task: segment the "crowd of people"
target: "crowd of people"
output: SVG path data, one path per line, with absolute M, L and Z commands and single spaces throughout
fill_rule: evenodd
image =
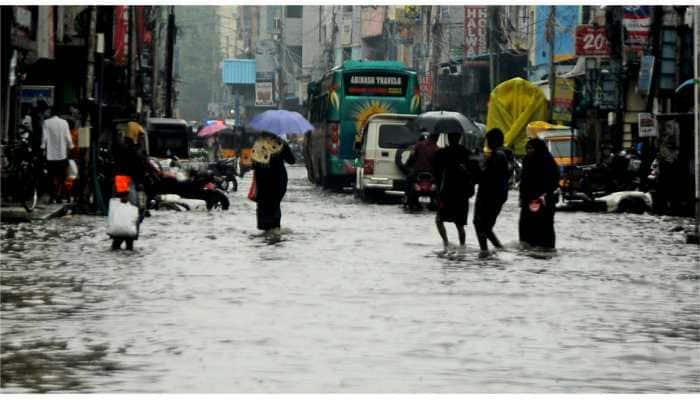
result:
M 466 238 L 465 230 L 469 211 L 469 199 L 473 196 L 478 182 L 473 222 L 480 249 L 479 257 L 488 257 L 491 253 L 488 247 L 488 241 L 496 248 L 504 248 L 493 230 L 502 207 L 508 196 L 510 172 L 508 158 L 503 148 L 503 133 L 498 129 L 493 129 L 486 133 L 486 140 L 489 150 L 482 170 L 470 158 L 470 151 L 460 144 L 461 132 L 448 132 L 448 146 L 437 150 L 437 134 L 431 134 L 428 139 L 416 145 L 410 160 L 414 160 L 414 171 L 409 174 L 409 178 L 420 171 L 430 170 L 435 178 L 438 189 L 437 210 L 435 224 L 446 248 L 450 246 L 444 222 L 452 222 L 457 229 L 460 246 L 465 246 Z M 524 159 L 520 187 L 520 205 L 519 240 L 525 245 L 545 249 L 555 249 L 554 213 L 556 200 L 555 192 L 558 187 L 559 170 L 544 141 L 535 137 L 527 142 L 527 154 Z

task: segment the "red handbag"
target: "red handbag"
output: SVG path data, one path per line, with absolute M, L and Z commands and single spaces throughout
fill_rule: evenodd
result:
M 534 213 L 536 213 L 540 211 L 545 202 L 544 198 L 545 198 L 543 194 L 542 196 L 530 201 L 528 205 L 530 211 Z
M 257 188 L 255 176 L 255 174 L 253 171 L 253 176 L 251 184 L 249 190 L 248 194 L 248 198 L 252 201 L 256 201 L 257 199 Z

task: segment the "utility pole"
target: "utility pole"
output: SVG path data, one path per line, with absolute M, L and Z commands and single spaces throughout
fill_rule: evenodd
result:
M 335 49 L 337 33 L 336 12 L 336 6 L 332 5 L 331 4 L 332 16 L 331 35 L 331 39 L 329 55 L 329 62 L 330 68 L 328 69 L 335 67 Z
M 700 93 L 699 82 L 694 82 L 694 107 L 695 147 L 695 197 L 696 219 L 696 234 L 700 234 Z M 694 78 L 697 79 L 700 75 L 700 56 L 698 49 L 700 46 L 700 6 L 694 6 L 693 12 L 694 52 Z
M 441 10 L 439 5 L 435 7 L 436 14 L 433 16 L 434 22 L 431 27 L 432 31 L 432 52 L 431 71 L 433 82 L 433 87 L 431 99 L 431 105 L 434 109 L 436 105 L 437 92 L 439 87 L 438 65 L 440 57 L 440 42 L 442 38 L 440 22 L 440 18 Z
M 173 114 L 173 70 L 174 52 L 176 31 L 174 10 L 174 6 L 170 6 L 169 10 L 166 42 L 166 85 L 165 116 L 168 118 L 172 118 Z
M 155 19 L 155 24 L 153 32 L 153 39 L 151 43 L 152 49 L 153 64 L 152 73 L 152 115 L 156 116 L 160 116 L 160 106 L 159 108 L 160 101 L 159 80 L 160 64 L 159 66 L 160 59 L 159 55 L 160 45 L 160 36 L 161 14 L 160 6 L 153 6 L 155 9 L 156 18 Z
M 128 48 L 128 83 L 129 85 L 128 90 L 130 98 L 129 102 L 135 101 L 136 89 L 136 65 L 137 61 L 135 45 L 136 41 L 135 40 L 136 33 L 135 24 L 135 6 L 128 6 L 128 40 L 127 44 Z
M 549 68 L 548 81 L 550 93 L 549 121 L 552 122 L 553 106 L 555 97 L 556 75 L 554 57 L 555 30 L 556 22 L 556 10 L 555 6 L 550 6 L 549 14 L 546 25 L 546 39 L 548 43 L 549 63 Z
M 487 19 L 489 22 L 488 35 L 489 57 L 489 67 L 490 87 L 492 91 L 499 82 L 499 69 L 498 60 L 499 44 L 497 38 L 499 26 L 498 23 L 498 6 L 488 6 L 487 11 Z
M 284 101 L 286 94 L 284 72 L 284 63 L 285 59 L 284 54 L 284 23 L 286 6 L 282 5 L 279 20 L 277 34 L 277 42 L 278 68 L 278 109 L 282 109 L 284 106 Z

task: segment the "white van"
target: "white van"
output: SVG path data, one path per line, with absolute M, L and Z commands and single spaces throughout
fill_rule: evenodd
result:
M 420 133 L 406 126 L 410 122 L 416 119 L 415 115 L 385 113 L 372 115 L 368 120 L 363 131 L 361 146 L 356 174 L 356 181 L 355 190 L 358 196 L 364 200 L 372 199 L 382 195 L 393 195 L 402 196 L 405 190 L 406 176 L 398 167 L 395 160 L 397 151 L 417 143 Z

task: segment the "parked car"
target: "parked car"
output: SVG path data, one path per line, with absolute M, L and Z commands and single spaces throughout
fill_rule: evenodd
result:
M 396 195 L 403 196 L 405 191 L 406 177 L 395 161 L 397 151 L 404 149 L 416 143 L 420 135 L 420 132 L 407 126 L 409 122 L 415 119 L 416 115 L 383 113 L 370 116 L 363 130 L 361 146 L 357 163 L 355 191 L 359 197 L 365 200 L 374 199 L 383 195 Z

